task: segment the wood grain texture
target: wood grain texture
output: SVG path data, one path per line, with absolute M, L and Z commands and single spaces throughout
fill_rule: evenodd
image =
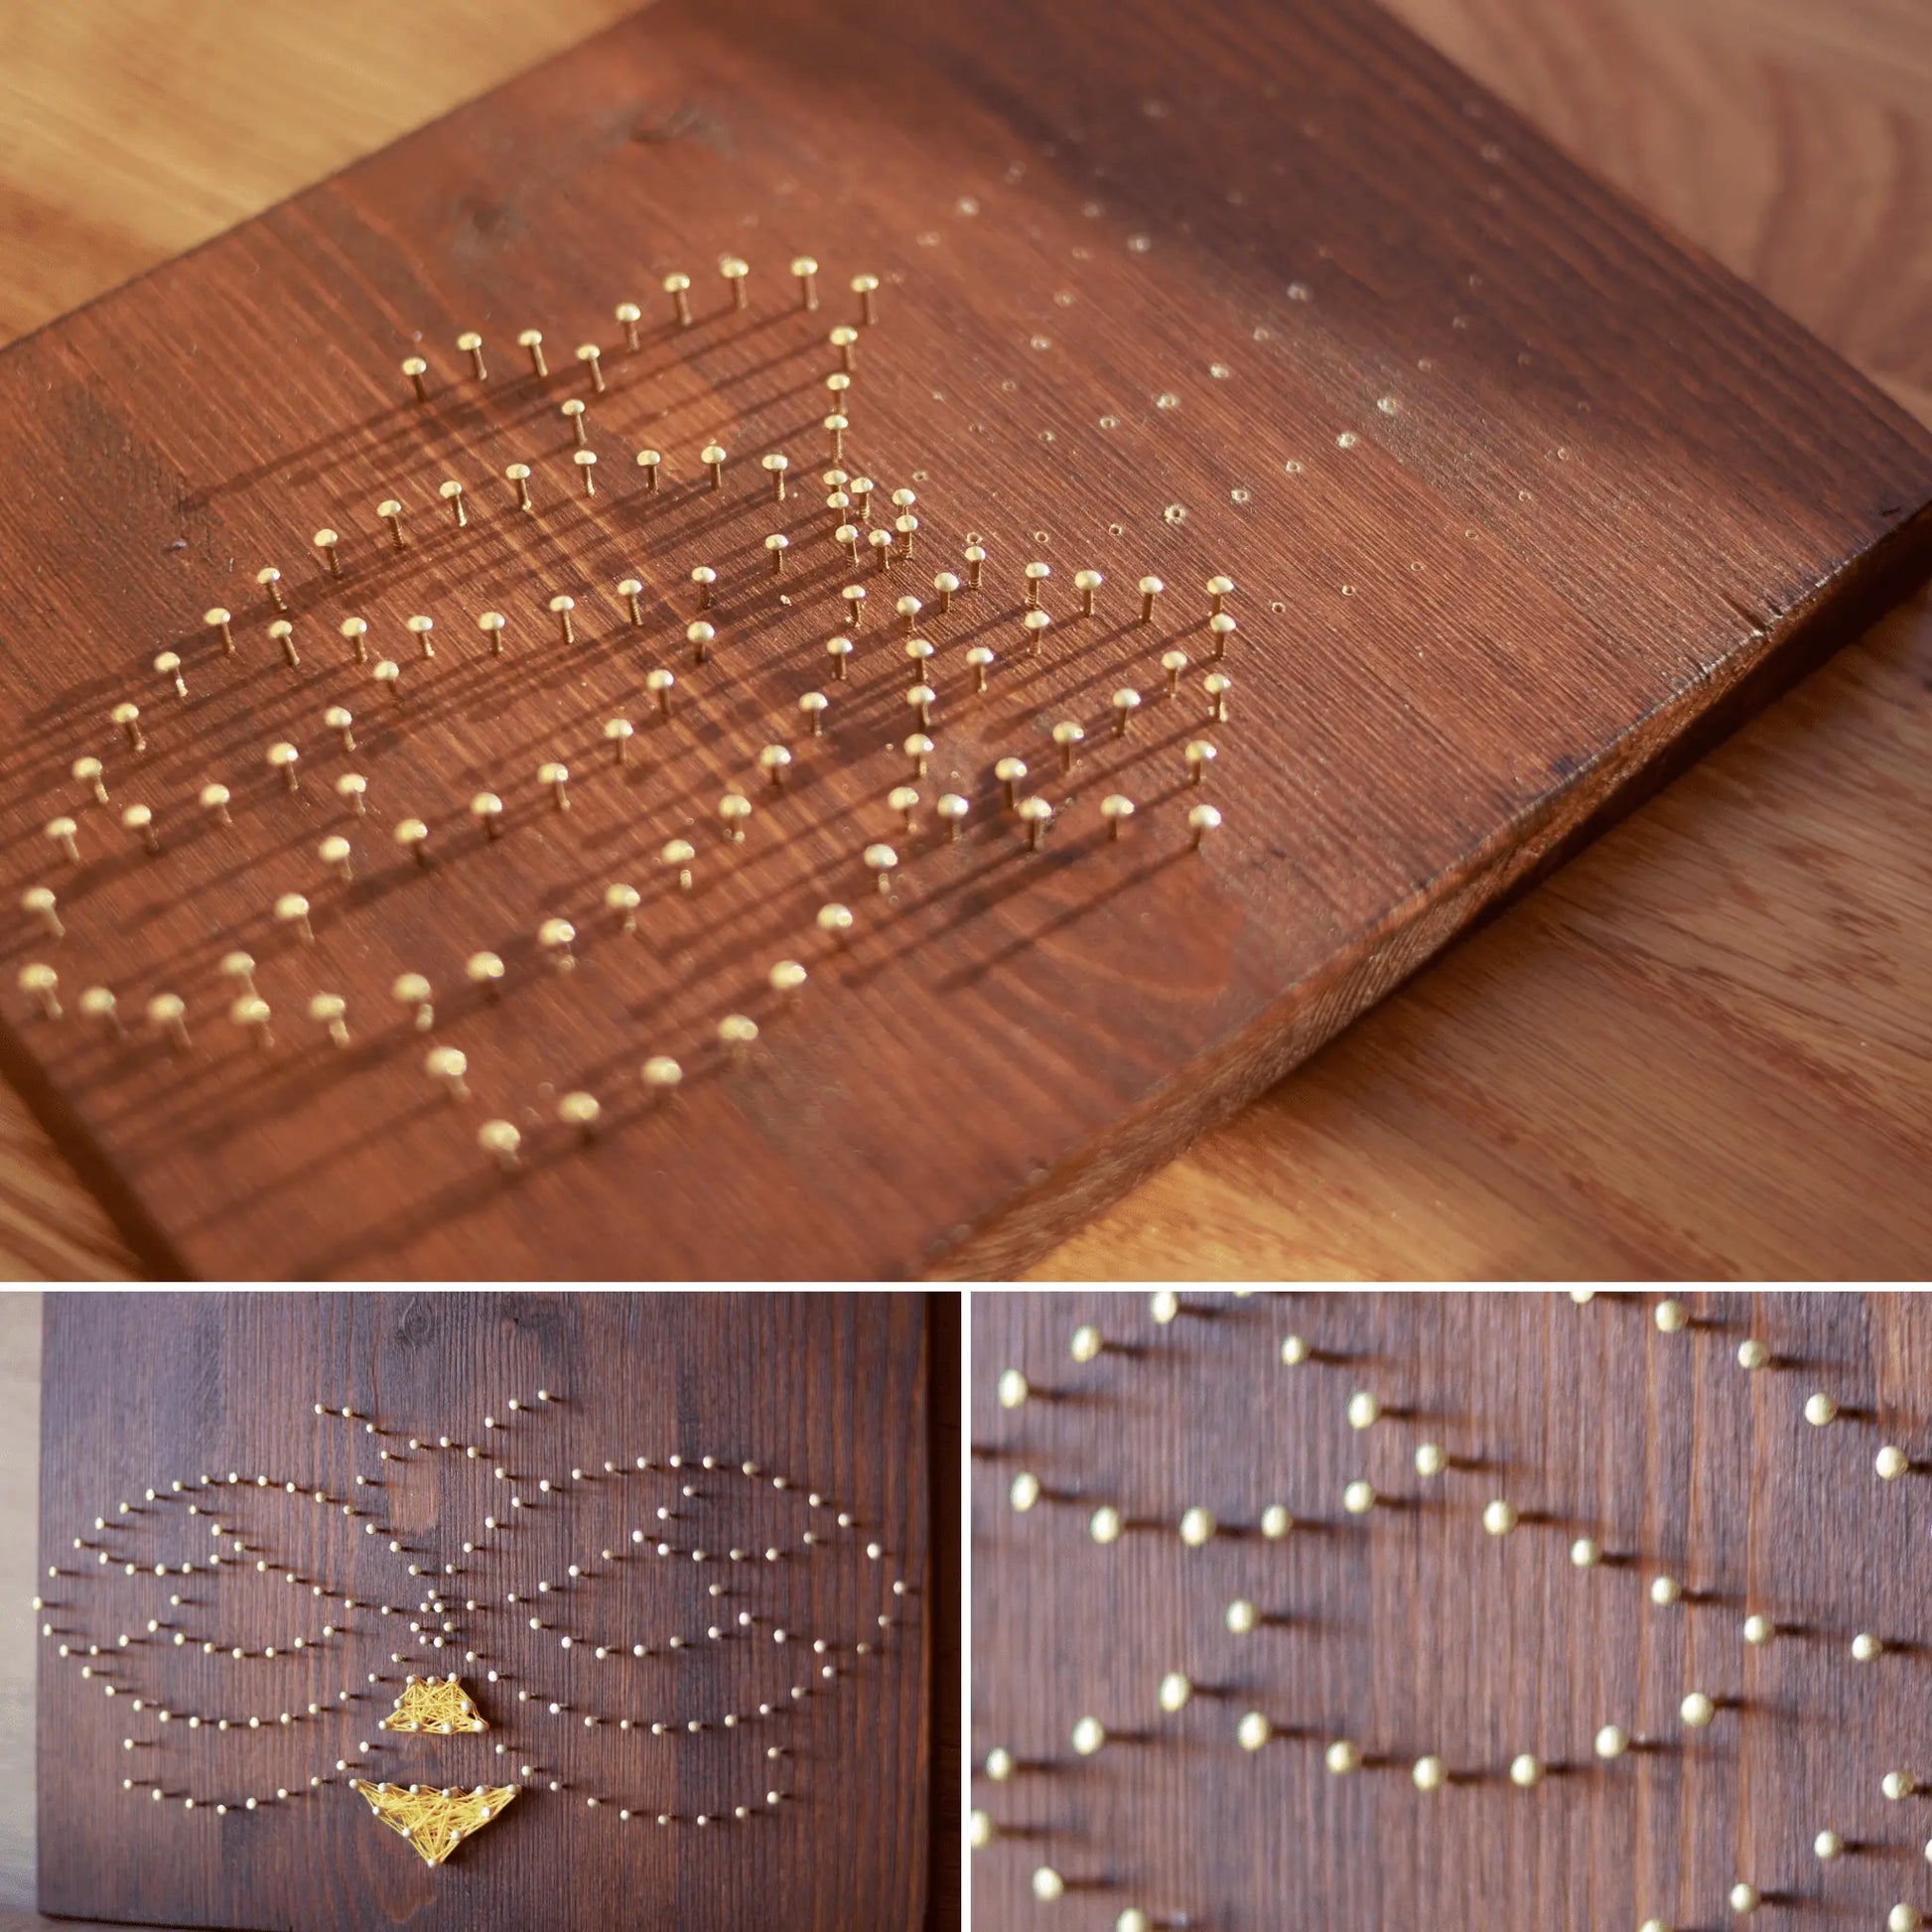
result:
M 974 1860 L 975 1919 L 986 1925 L 1110 1924 L 1123 1908 L 1234 1932 L 1355 1925 L 1724 1926 L 1738 1880 L 1764 1895 L 1763 1923 L 1881 1925 L 1894 1902 L 1929 1905 L 1921 1816 L 1880 1794 L 1882 1773 L 1916 1764 L 1925 1747 L 1917 1681 L 1932 1630 L 1908 1562 L 1925 1465 L 1892 1482 L 1872 1470 L 1881 1442 L 1924 1455 L 1932 1308 L 1910 1297 L 1696 1296 L 1691 1328 L 1662 1334 L 1644 1298 L 1324 1296 L 1195 1297 L 1164 1327 L 1140 1296 L 1032 1293 L 974 1297 L 974 1797 L 1001 1832 Z M 1235 1744 L 1240 1716 L 1256 1709 L 1273 1720 L 1276 1740 L 1253 1754 Z M 1223 1526 L 1204 1548 L 1181 1544 L 1179 1515 L 1198 1505 Z M 1044 1863 L 1070 1882 L 1062 1906 L 1035 1903 L 1030 1875 Z M 1068 1743 L 1080 1716 L 1098 1717 L 1114 1739 L 1084 1759 Z M 1131 1525 L 1112 1547 L 1089 1539 L 1089 1513 L 1106 1503 Z M 1031 1376 L 1036 1398 L 1003 1410 L 994 1389 L 1008 1367 Z M 1068 1357 L 1078 1323 L 1095 1322 L 1110 1347 L 1085 1366 Z M 1174 1670 L 1193 1679 L 1187 1708 L 1164 1713 L 1155 1690 Z M 1358 1389 L 1380 1398 L 1382 1419 L 1357 1432 L 1343 1412 Z M 1601 1725 L 1621 1725 L 1636 1748 L 1605 1763 L 1592 1745 Z M 1362 1477 L 1385 1499 L 1364 1517 L 1345 1512 L 1341 1492 Z M 1513 1534 L 1485 1535 L 1480 1515 L 1499 1496 L 1519 1512 Z M 1450 1773 L 1446 1789 L 1419 1792 L 1411 1768 L 1433 1752 Z M 1679 1706 L 1695 1690 L 1720 1706 L 1708 1729 L 1686 1726 Z M 1323 1752 L 1341 1738 L 1364 1753 L 1355 1775 L 1331 1775 Z M 1801 1411 L 1816 1389 L 1836 1396 L 1841 1420 L 1815 1429 Z M 1043 1499 L 1021 1515 L 1007 1497 L 1022 1470 L 1037 1476 Z M 1540 1786 L 1515 1789 L 1506 1769 L 1524 1751 L 1546 1766 Z M 1431 1441 L 1451 1458 L 1440 1477 L 1418 1476 L 1413 1452 Z M 996 1744 L 1021 1760 L 1010 1781 L 976 1774 Z M 1225 1608 L 1251 1600 L 1264 1620 L 1245 1636 L 1228 1631 Z M 1771 1616 L 1781 1634 L 1754 1647 L 1740 1633 L 1747 1613 Z M 1767 1344 L 1772 1364 L 1750 1374 L 1735 1359 L 1745 1337 Z M 1283 1541 L 1256 1533 L 1271 1503 L 1297 1519 Z M 1811 1848 L 1828 1828 L 1855 1850 L 1829 1865 Z M 1575 1567 L 1572 1541 L 1587 1537 L 1605 1554 L 1597 1568 Z M 1859 1630 L 1889 1646 L 1873 1663 L 1850 1657 Z M 1684 1586 L 1676 1605 L 1650 1600 L 1659 1573 Z M 1277 1351 L 1293 1333 L 1314 1354 L 1291 1369 Z
M 497 1297 L 49 1298 L 43 1411 L 41 1558 L 55 1638 L 41 1645 L 40 1897 L 43 1910 L 189 1925 L 606 1925 L 634 1912 L 717 1929 L 763 1923 L 780 1897 L 788 1924 L 926 1926 L 931 1751 L 954 1693 L 930 1684 L 930 1633 L 948 1620 L 931 1591 L 929 1487 L 926 1328 L 923 1297 Z M 397 1781 L 523 1783 L 518 1801 L 434 1870 L 374 1822 L 336 1766 Z M 458 1668 L 493 1729 L 440 1740 L 378 1730 L 407 1670 L 436 1668 L 411 1561 L 443 1581 Z M 128 1543 L 139 1564 L 197 1562 L 195 1578 L 124 1577 L 69 1546 L 76 1533 L 90 1546 Z M 172 1628 L 207 1623 L 253 1653 L 240 1662 L 170 1642 Z M 86 1683 L 54 1642 L 115 1644 L 123 1626 L 134 1638 Z M 248 1553 L 219 1573 L 207 1567 L 210 1519 L 247 1535 Z M 357 1599 L 348 1613 L 281 1586 L 284 1568 Z M 194 1713 L 268 1716 L 267 1733 L 185 1726 Z M 353 1500 L 357 1520 L 278 1487 L 283 1476 Z M 382 1434 L 309 1413 L 314 1400 L 375 1416 Z M 652 1736 L 642 1723 L 696 1718 L 705 1735 Z M 674 1813 L 672 1826 L 618 1816 L 623 1803 Z M 129 1773 L 169 1792 L 162 1804 L 119 1786 Z M 411 1430 L 458 1447 L 409 1450 Z M 241 1798 L 294 1791 L 247 1814 Z M 655 1468 L 610 1473 L 640 1454 Z
M 993 822 L 991 759 L 1074 714 L 1104 743 L 1105 693 L 1193 628 L 1183 615 L 1140 637 L 1119 609 L 971 708 L 955 665 L 934 777 L 975 797 L 982 820 L 960 852 L 918 850 L 890 917 L 844 959 L 818 954 L 809 1028 L 753 1001 L 765 963 L 825 896 L 853 897 L 892 773 L 893 670 L 877 666 L 756 850 L 697 905 L 653 907 L 648 948 L 602 946 L 567 983 L 536 968 L 526 933 L 560 909 L 589 931 L 603 883 L 687 824 L 790 715 L 837 572 L 773 610 L 750 561 L 726 598 L 726 654 L 749 662 L 632 781 L 592 789 L 565 842 L 533 805 L 509 855 L 462 850 L 462 799 L 525 758 L 591 759 L 600 720 L 639 696 L 621 623 L 599 614 L 568 692 L 476 659 L 447 668 L 357 761 L 457 854 L 425 887 L 393 856 L 339 907 L 335 942 L 265 968 L 287 1029 L 323 983 L 373 1015 L 398 969 L 448 985 L 478 943 L 511 957 L 510 1006 L 443 1014 L 492 1111 L 527 1125 L 525 1175 L 499 1185 L 451 1112 L 426 1105 L 407 1030 L 384 1024 L 358 1053 L 258 1060 L 214 1016 L 218 948 L 276 949 L 265 909 L 330 814 L 231 767 L 263 738 L 305 742 L 343 674 L 249 675 L 190 654 L 208 696 L 157 735 L 137 781 L 181 812 L 213 763 L 242 785 L 233 840 L 185 831 L 155 865 L 107 858 L 83 875 L 98 976 L 138 1007 L 159 969 L 198 989 L 199 1063 L 68 1040 L 25 1073 L 157 1255 L 219 1272 L 535 1272 L 849 1273 L 1010 1265 L 1334 1031 L 1738 701 L 1821 648 L 1922 551 L 1932 445 L 1785 323 L 1550 157 L 1518 169 L 1532 138 L 1373 15 L 1246 15 L 1176 69 L 1165 16 L 1127 23 L 1110 48 L 1116 115 L 1046 135 L 1015 102 L 1063 99 L 1080 51 L 1052 30 L 973 68 L 943 10 L 832 73 L 806 17 L 760 13 L 761 37 L 668 7 L 13 352 L 4 366 L 38 429 L 16 555 L 69 560 L 61 593 L 21 572 L 13 594 L 46 626 L 104 636 L 137 610 L 164 642 L 243 565 L 326 517 L 348 530 L 414 450 L 427 491 L 445 464 L 490 470 L 533 440 L 539 397 L 515 381 L 444 409 L 424 446 L 377 376 L 421 316 L 433 344 L 472 320 L 507 332 L 503 290 L 589 315 L 570 271 L 617 209 L 653 207 L 658 264 L 703 256 L 703 227 L 759 212 L 781 263 L 799 244 L 882 264 L 902 320 L 869 351 L 856 433 L 869 469 L 921 481 L 922 545 L 982 529 L 1009 571 L 1033 549 L 1103 566 L 1117 589 L 1153 564 L 1179 587 L 1224 567 L 1249 589 L 1235 670 L 1256 696 L 1221 737 L 1215 790 L 1230 812 L 1204 863 L 1180 862 L 1173 751 L 1199 723 L 1162 718 L 1055 789 L 1057 849 L 1032 860 Z M 295 596 L 310 635 L 352 607 L 389 630 L 425 603 L 453 629 L 465 606 L 618 575 L 642 547 L 661 592 L 704 546 L 689 494 L 647 524 L 635 485 L 595 518 L 533 525 L 496 505 L 490 527 Z M 699 367 L 658 333 L 614 406 L 630 439 L 690 445 L 728 400 L 740 448 L 798 437 L 786 321 L 774 301 Z M 844 206 L 818 134 L 870 91 L 907 99 L 928 72 L 956 91 L 942 122 L 881 126 L 868 162 L 902 187 L 894 208 Z M 101 645 L 85 692 L 30 660 L 15 689 L 35 759 L 62 765 L 75 706 L 124 695 L 126 651 Z M 111 568 L 69 553 L 62 497 L 136 503 Z M 650 1115 L 623 1085 L 644 1050 L 696 1062 L 680 1121 Z M 588 1152 L 540 1124 L 545 1094 L 600 1088 L 614 1131 Z M 700 1044 L 728 1005 L 759 1013 L 769 1036 L 753 1067 L 720 1066 Z M 1201 200 L 1224 151 L 1257 172 L 1284 117 L 1300 137 L 1297 171 Z M 1072 813 L 1106 783 L 1157 806 L 1118 851 Z M 940 644 L 1007 635 L 1019 600 L 998 578 Z M 235 476 L 232 453 L 271 396 L 286 454 Z M 825 1145 L 870 1176 L 861 1216 L 817 1185 Z M 188 347 L 224 375 L 190 424 L 177 406 Z M 1187 379 L 1205 301 L 1234 361 Z M 947 367 L 960 377 L 950 434 L 924 398 Z M 1061 310 L 1052 262 L 1097 236 Z M 728 500 L 734 541 L 758 557 L 752 498 Z M 9 828 L 17 857 L 51 807 L 43 789 Z M 733 153 L 695 137 L 694 100 L 731 128 Z M 1011 176 L 1015 138 L 1054 151 Z M 922 1012 L 917 1046 L 891 1037 L 910 1006 Z M 355 261 L 347 305 L 321 280 Z

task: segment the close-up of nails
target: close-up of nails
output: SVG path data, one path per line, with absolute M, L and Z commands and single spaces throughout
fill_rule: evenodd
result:
M 218 0 L 25 0 L 9 20 L 0 125 L 0 414 L 26 459 L 1 504 L 0 1272 L 54 1282 L 1916 1281 L 1932 1252 L 1927 578 L 1932 562 L 1932 100 L 1910 5 L 1801 30 L 1783 0 L 908 0 L 885 21 L 848 0 L 345 1 L 325 15 Z

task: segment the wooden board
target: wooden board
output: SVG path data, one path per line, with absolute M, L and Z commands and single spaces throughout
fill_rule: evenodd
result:
M 63 989 L 109 985 L 131 1018 L 158 989 L 189 999 L 193 1057 L 28 1026 L 21 1076 L 159 1262 L 224 1272 L 882 1273 L 1010 1265 L 1301 1055 L 1680 752 L 1827 645 L 1924 554 L 1927 440 L 1790 326 L 1576 175 L 1379 15 L 1230 11 L 1182 48 L 1167 13 L 1131 13 L 1093 50 L 1070 22 L 1018 37 L 932 15 L 848 47 L 816 14 L 666 7 L 12 352 L 0 371 L 32 448 L 9 527 L 13 605 L 75 650 L 16 662 L 21 797 L 6 825 L 22 886 L 49 870 L 41 824 L 73 793 L 71 721 L 138 691 L 163 852 L 149 862 L 104 812 L 81 813 L 90 859 L 64 889 Z M 987 536 L 987 586 L 937 620 L 937 752 L 893 897 L 874 897 L 859 852 L 893 832 L 906 677 L 876 611 L 846 688 L 823 673 L 844 575 L 816 502 L 762 503 L 754 454 L 782 447 L 798 484 L 821 464 L 822 334 L 857 269 L 886 280 L 855 372 L 851 460 L 919 493 L 916 557 L 874 583 L 897 594 Z M 1205 794 L 1188 791 L 1176 749 L 1206 729 L 1199 697 L 1163 700 L 1162 650 L 1206 658 L 1202 581 L 1234 577 L 1233 709 Z M 600 737 L 608 717 L 649 718 L 642 669 L 680 657 L 690 564 L 724 568 L 720 648 L 620 777 Z M 577 504 L 557 400 L 585 387 L 567 345 L 605 341 L 600 496 Z M 352 612 L 396 654 L 412 612 L 437 618 L 435 664 L 409 663 L 395 709 L 343 661 L 335 621 Z M 435 1039 L 469 1055 L 474 1106 L 443 1107 L 388 987 L 405 970 L 437 987 Z M 259 1056 L 229 1022 L 216 961 L 238 942 L 257 956 L 277 1045 Z M 1037 855 L 999 809 L 993 759 L 1020 752 L 1057 816 Z M 347 891 L 316 859 L 348 761 L 372 786 Z M 281 669 L 250 597 L 255 562 L 282 560 L 304 661 Z M 1021 654 L 1019 566 L 1052 563 L 1045 659 Z M 728 246 L 752 259 L 753 310 L 733 319 L 708 265 Z M 483 1117 L 519 1127 L 523 1166 L 508 1185 L 475 1144 Z M 821 313 L 794 313 L 784 264 L 807 246 L 825 262 Z M 514 330 L 550 318 L 551 380 L 515 376 Z M 409 502 L 410 552 L 387 563 L 371 506 L 392 489 Z M 352 1045 L 333 1052 L 304 1011 L 316 991 L 346 997 Z M 197 617 L 217 594 L 236 611 L 242 658 L 211 655 Z M 462 962 L 484 946 L 508 962 L 500 1009 L 469 994 Z M 597 1095 L 606 1132 L 588 1149 L 553 1116 L 566 1090 Z M 650 1106 L 635 1071 L 655 1051 L 687 1069 L 675 1108 Z M 697 328 L 671 328 L 657 276 L 699 269 Z M 561 914 L 579 931 L 577 971 L 544 968 L 535 928 Z M 644 893 L 642 944 L 617 933 L 601 902 L 613 882 Z M 713 812 L 731 783 L 757 804 L 745 847 L 726 847 Z M 667 836 L 702 848 L 688 902 L 653 862 Z M 345 583 L 316 573 L 306 537 L 323 520 L 345 532 Z M 107 538 L 74 535 L 65 499 L 129 503 Z M 486 846 L 465 807 L 485 786 L 509 803 L 509 836 Z M 785 796 L 759 792 L 759 747 L 787 740 L 796 759 Z M 602 321 L 619 294 L 650 305 L 635 357 Z M 511 613 L 512 658 L 487 659 L 471 625 L 483 607 Z M 644 438 L 667 451 L 668 488 L 646 499 L 627 455 Z M 1185 808 L 1204 794 L 1226 817 L 1198 861 L 1186 853 Z M 727 1063 L 714 1030 L 733 1011 L 762 1028 L 745 1064 Z M 850 950 L 827 947 L 812 914 L 835 898 L 860 915 Z M 427 877 L 387 841 L 403 815 L 433 827 Z M 516 512 L 496 472 L 534 457 L 539 513 Z M 552 814 L 534 772 L 552 757 L 573 769 L 571 814 Z M 435 386 L 418 407 L 393 369 L 420 335 Z M 1108 694 L 1130 682 L 1147 698 L 1126 741 L 1109 738 Z M 268 913 L 288 891 L 312 899 L 313 951 Z M 547 646 L 543 603 L 576 595 L 579 642 Z M 826 738 L 804 739 L 795 700 L 810 685 L 834 694 Z M 165 645 L 187 657 L 186 709 L 143 667 Z M 304 789 L 287 795 L 261 758 L 275 741 L 301 749 Z M 972 806 L 957 849 L 930 825 L 940 785 Z M 193 802 L 210 775 L 234 789 L 234 825 L 213 827 Z M 320 719 L 331 701 L 356 710 L 358 751 L 339 755 Z M 465 384 L 453 342 L 483 329 L 491 380 Z M 1046 733 L 1071 718 L 1088 739 L 1065 784 Z M 781 587 L 759 574 L 776 514 L 794 541 Z M 1116 788 L 1140 807 L 1116 848 L 1094 806 Z M 438 527 L 443 477 L 465 481 L 472 527 Z M 787 956 L 812 974 L 791 1011 L 763 983 Z M 714 501 L 696 455 L 711 434 L 736 452 Z M 1144 630 L 1129 587 L 1152 568 L 1172 587 Z M 625 571 L 650 585 L 638 630 L 612 592 Z M 987 640 L 1001 657 L 979 702 L 963 654 Z M 1070 577 L 1103 570 L 1098 617 L 1081 621 Z
M 931 1549 L 931 1497 L 948 1497 L 943 1380 L 928 1405 L 928 1347 L 942 1360 L 954 1311 L 911 1297 L 558 1297 L 501 1296 L 50 1297 L 47 1310 L 41 1493 L 40 1897 L 44 1911 L 220 1927 L 609 1925 L 628 1915 L 710 1929 L 754 1924 L 775 1896 L 800 1926 L 925 1927 L 929 1896 L 950 1897 L 948 1839 L 935 1834 L 929 1776 L 934 1736 L 946 1736 L 957 1689 L 931 1678 L 957 1627 Z M 519 1789 L 507 1808 L 433 1868 L 375 1820 L 351 1778 Z M 439 1737 L 379 1729 L 408 1675 L 457 1671 L 490 1729 Z
M 1113 1924 L 1122 1911 L 1234 1932 L 1354 1925 L 1724 1926 L 1740 1881 L 1763 1897 L 1748 1923 L 1881 1925 L 1898 1902 L 1932 1913 L 1922 1799 L 1886 1801 L 1884 1773 L 1923 1775 L 1924 1733 L 1915 1686 L 1932 1628 L 1908 1561 L 1922 1500 L 1932 1310 L 1913 1297 L 1697 1296 L 1690 1326 L 1662 1333 L 1649 1298 L 1188 1295 L 1166 1325 L 1142 1296 L 1032 1294 L 974 1298 L 973 1800 L 997 1828 L 972 1864 L 976 1919 L 1007 1925 Z M 1210 1509 L 1220 1528 L 1192 1549 L 1176 1533 L 1184 1510 Z M 1109 1505 L 1129 1524 L 1111 1547 L 1092 1541 L 1088 1519 Z M 1068 1885 L 1058 1907 L 1035 1902 L 1032 1874 L 1044 1864 Z M 1002 1409 L 996 1385 L 1009 1368 L 1032 1379 L 1033 1399 Z M 1096 1717 L 1112 1736 L 1086 1757 L 1070 1741 L 1081 1717 Z M 1271 1720 L 1273 1740 L 1248 1752 L 1236 1732 L 1250 1711 Z M 1075 1327 L 1092 1323 L 1107 1346 L 1085 1364 L 1069 1355 Z M 1173 1671 L 1191 1679 L 1192 1699 L 1170 1713 L 1156 1694 Z M 1904 1449 L 1910 1470 L 1883 1480 L 1873 1467 L 1881 1444 Z M 1358 1391 L 1379 1399 L 1381 1418 L 1358 1431 L 1346 1412 Z M 1499 1499 L 1517 1511 L 1513 1531 L 1485 1535 L 1484 1511 Z M 1338 1776 L 1324 1761 L 1337 1741 L 1357 1747 L 1361 1768 Z M 1837 1400 L 1838 1420 L 1812 1427 L 1804 1405 L 1821 1391 Z M 1542 1781 L 1519 1787 L 1509 1769 L 1523 1752 L 1541 1760 Z M 1382 1500 L 1359 1516 L 1342 1499 L 1359 1478 Z M 1042 1490 L 1026 1513 L 1008 1499 L 1023 1472 Z M 1414 1768 L 1440 1756 L 1448 1782 L 1421 1790 Z M 1632 1740 L 1622 1756 L 1596 1754 L 1605 1725 Z M 1270 1504 L 1296 1519 L 1278 1541 L 1261 1528 Z M 1702 1729 L 1682 1715 L 1694 1693 L 1717 1707 Z M 1019 1760 L 1005 1781 L 984 1774 L 996 1746 Z M 1425 1443 L 1449 1458 L 1432 1478 L 1414 1460 Z M 1259 1613 L 1245 1634 L 1225 1621 L 1237 1599 Z M 1821 1862 L 1813 1841 L 1829 1830 L 1849 1849 Z M 1854 1661 L 1857 1633 L 1883 1640 L 1875 1659 Z M 1736 1351 L 1759 1341 L 1770 1361 L 1746 1371 Z M 1311 1349 L 1299 1367 L 1279 1358 L 1291 1334 Z M 1775 1625 L 1759 1644 L 1742 1635 L 1753 1614 Z M 1652 1600 L 1659 1576 L 1682 1587 L 1677 1601 Z M 1580 1538 L 1601 1551 L 1592 1568 L 1573 1560 Z

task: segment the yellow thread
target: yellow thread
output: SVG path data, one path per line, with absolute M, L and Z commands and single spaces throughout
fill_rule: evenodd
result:
M 379 1720 L 379 1727 L 395 1731 L 447 1733 L 483 1731 L 488 1728 L 456 1675 L 443 1679 L 409 1677 L 390 1714 Z
M 519 1787 L 437 1789 L 355 1780 L 351 1786 L 366 1799 L 376 1817 L 405 1839 L 429 1865 L 443 1863 L 463 1840 L 500 1813 L 516 1797 Z

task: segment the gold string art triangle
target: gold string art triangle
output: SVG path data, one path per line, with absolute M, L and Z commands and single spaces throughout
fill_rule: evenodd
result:
M 429 1732 L 441 1734 L 482 1731 L 488 1727 L 456 1675 L 443 1679 L 409 1677 L 390 1714 L 379 1720 L 379 1728 L 402 1732 Z
M 517 1795 L 518 1787 L 445 1789 L 357 1780 L 351 1786 L 366 1799 L 374 1815 L 405 1839 L 429 1865 L 439 1865 L 468 1837 L 500 1813 Z

